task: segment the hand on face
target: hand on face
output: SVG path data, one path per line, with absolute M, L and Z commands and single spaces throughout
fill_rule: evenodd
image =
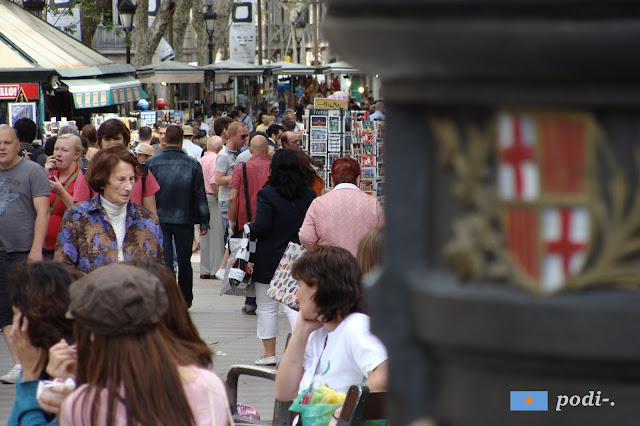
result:
M 22 365 L 23 371 L 23 381 L 34 380 L 38 379 L 44 366 L 41 365 L 45 355 L 45 351 L 32 345 L 28 335 L 29 322 L 22 312 L 14 307 L 14 312 L 13 321 L 9 335 L 9 341 L 16 352 L 19 359 Z

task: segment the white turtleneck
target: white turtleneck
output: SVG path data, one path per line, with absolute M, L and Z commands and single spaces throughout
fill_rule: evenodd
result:
M 105 210 L 115 232 L 118 252 L 118 261 L 124 261 L 123 246 L 123 242 L 126 229 L 126 213 L 127 203 L 120 206 L 113 204 L 101 195 L 100 196 L 100 201 Z

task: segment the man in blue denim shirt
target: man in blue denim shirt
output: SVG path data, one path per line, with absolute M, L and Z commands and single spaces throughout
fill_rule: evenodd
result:
M 165 139 L 167 146 L 162 152 L 148 160 L 149 169 L 154 175 L 160 185 L 160 189 L 156 194 L 156 200 L 159 222 L 163 233 L 164 265 L 173 265 L 173 253 L 171 242 L 174 238 L 178 262 L 178 283 L 186 303 L 190 308 L 192 304 L 193 272 L 191 264 L 193 229 L 194 224 L 199 224 L 200 236 L 206 235 L 209 228 L 210 215 L 207 202 L 202 169 L 199 162 L 190 157 L 182 150 L 183 130 L 177 126 L 169 126 L 166 131 Z

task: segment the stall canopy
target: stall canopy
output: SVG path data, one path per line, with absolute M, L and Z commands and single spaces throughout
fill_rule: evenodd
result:
M 308 66 L 290 62 L 283 61 L 277 62 L 268 66 L 271 68 L 273 74 L 288 75 L 312 75 L 318 73 L 318 68 L 313 66 Z
M 68 86 L 68 90 L 72 94 L 76 108 L 89 108 L 102 107 L 130 102 L 135 102 L 149 96 L 142 90 L 140 81 L 130 76 L 118 76 L 116 77 L 104 77 L 89 79 L 62 79 L 61 82 Z
M 336 63 L 332 63 L 320 68 L 324 74 L 360 74 L 361 72 L 357 69 L 345 62 L 334 62 Z
M 216 73 L 227 74 L 230 76 L 263 76 L 266 70 L 272 73 L 277 73 L 280 71 L 279 67 L 261 65 L 257 65 L 249 63 L 233 60 L 226 60 L 214 64 L 210 64 L 203 67 L 206 70 L 211 70 Z
M 131 65 L 117 64 L 74 38 L 30 13 L 14 2 L 7 0 L 0 0 L 0 72 L 15 75 L 17 71 L 36 74 L 48 69 L 47 78 L 38 80 L 44 82 L 49 80 L 52 89 L 64 90 L 69 87 L 78 108 L 86 108 L 90 106 L 104 106 L 136 100 L 147 96 L 140 87 L 140 82 L 133 77 L 135 70 Z M 60 86 L 51 79 L 56 74 L 63 80 L 66 86 Z M 80 87 L 86 89 L 82 94 L 82 101 L 79 102 L 76 89 Z
M 186 63 L 174 61 L 166 61 L 137 68 L 137 78 L 143 83 L 167 83 L 171 84 L 186 83 L 204 83 L 204 70 L 200 67 L 194 66 Z

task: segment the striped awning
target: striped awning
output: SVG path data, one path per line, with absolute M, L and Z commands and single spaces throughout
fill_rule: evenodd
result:
M 103 107 L 131 102 L 136 102 L 141 99 L 148 98 L 148 95 L 143 91 L 140 81 L 130 76 L 115 76 L 113 77 L 104 77 L 89 79 L 62 79 L 61 82 L 68 86 L 68 90 L 72 95 L 76 108 L 88 108 Z

